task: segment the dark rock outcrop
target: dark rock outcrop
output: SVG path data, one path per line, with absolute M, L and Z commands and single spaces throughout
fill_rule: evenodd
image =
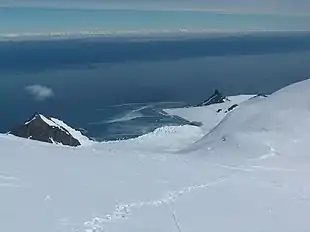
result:
M 203 123 L 201 122 L 193 121 L 188 124 L 189 125 L 199 127 L 203 125 Z
M 226 113 L 231 111 L 240 105 L 237 104 L 235 104 L 231 106 L 227 109 L 228 110 L 224 112 Z
M 265 94 L 258 94 L 256 95 L 250 99 L 261 98 L 266 98 L 269 96 Z
M 227 99 L 226 97 L 221 94 L 218 90 L 215 90 L 212 96 L 211 96 L 205 101 L 195 106 L 206 106 L 214 104 L 222 103 L 226 101 Z
M 78 139 L 74 138 L 69 132 L 68 130 L 54 122 L 51 118 L 47 117 L 40 114 L 34 114 L 32 118 L 24 123 L 24 124 L 16 127 L 11 130 L 9 134 L 20 137 L 40 141 L 50 143 L 57 143 L 70 146 L 77 146 L 81 145 Z

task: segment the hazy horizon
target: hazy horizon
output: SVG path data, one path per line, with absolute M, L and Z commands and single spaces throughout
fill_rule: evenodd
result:
M 227 0 L 193 0 L 189 1 L 185 0 L 110 0 L 90 0 L 86 1 L 80 0 L 56 0 L 52 1 L 48 0 L 0 0 L 0 6 L 20 6 L 29 7 L 33 6 L 38 7 L 50 7 L 78 9 L 123 9 L 156 10 L 178 10 L 213 11 L 246 13 L 275 14 L 282 14 L 289 15 L 304 14 L 309 15 L 310 11 L 310 2 L 306 0 L 263 0 L 259 1 L 253 0 L 237 0 L 233 1 Z
M 97 9 L 78 8 L 76 9 L 63 7 L 31 6 L 24 7 L 18 6 L 7 6 L 5 7 L 0 7 L 0 21 L 5 23 L 0 23 L 0 35 L 5 36 L 15 36 L 27 33 L 79 33 L 87 31 L 94 32 L 102 32 L 107 34 L 128 33 L 167 33 L 184 32 L 182 33 L 196 32 L 221 31 L 219 32 L 242 31 L 310 31 L 310 15 L 304 14 L 293 14 L 261 12 L 233 11 L 217 10 L 193 10 L 172 9 L 168 8 L 163 10 L 154 8 L 154 9 L 133 8 Z

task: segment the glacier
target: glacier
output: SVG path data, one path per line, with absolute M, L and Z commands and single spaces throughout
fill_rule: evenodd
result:
M 308 177 L 310 164 L 309 148 L 310 108 L 310 79 L 284 88 L 265 98 L 247 96 L 237 97 L 231 101 L 238 101 L 239 106 L 227 114 L 217 113 L 219 105 L 203 107 L 165 110 L 167 113 L 182 116 L 189 120 L 204 122 L 201 127 L 187 125 L 181 126 L 160 128 L 151 133 L 130 140 L 94 143 L 79 147 L 69 147 L 23 139 L 7 135 L 0 135 L 0 231 L 13 232 L 27 231 L 36 232 L 161 232 L 183 231 L 198 232 L 202 231 L 275 232 L 301 232 L 310 231 L 310 181 Z M 230 107 L 226 101 L 220 107 L 224 109 Z

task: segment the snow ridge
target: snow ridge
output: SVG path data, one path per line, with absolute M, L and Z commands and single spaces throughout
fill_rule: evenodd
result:
M 55 118 L 51 118 L 51 122 L 52 121 L 61 128 L 63 128 L 76 139 L 79 141 L 82 146 L 92 144 L 92 141 L 87 137 L 83 135 L 80 131 L 76 130 L 69 126 L 67 124 L 60 120 Z
M 70 135 L 74 138 L 80 142 L 81 146 L 89 145 L 93 143 L 89 138 L 83 135 L 80 131 L 76 130 L 69 126 L 67 124 L 60 120 L 55 118 L 48 118 L 41 114 L 39 114 L 24 124 L 26 125 L 30 123 L 38 117 L 39 117 L 48 125 L 52 127 L 58 128 L 62 131 L 64 132 L 68 135 Z M 53 139 L 51 137 L 50 139 L 54 144 L 58 144 L 57 142 L 53 141 Z

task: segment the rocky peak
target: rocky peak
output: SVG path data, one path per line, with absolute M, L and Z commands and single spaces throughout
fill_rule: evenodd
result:
M 86 136 L 82 135 L 82 133 L 70 127 L 63 122 L 57 119 L 45 116 L 36 112 L 32 117 L 23 124 L 16 127 L 11 130 L 9 134 L 20 137 L 35 140 L 49 143 L 60 144 L 71 146 L 80 146 L 83 142 L 90 141 Z
M 222 103 L 226 101 L 228 99 L 223 95 L 222 95 L 220 91 L 216 89 L 214 92 L 208 99 L 201 103 L 196 106 L 206 106 L 214 104 Z

